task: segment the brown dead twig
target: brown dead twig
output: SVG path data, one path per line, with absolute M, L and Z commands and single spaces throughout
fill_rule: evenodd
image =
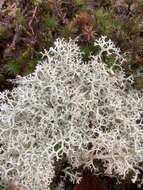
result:
M 59 19 L 61 23 L 62 24 L 66 24 L 67 23 L 66 14 L 67 13 L 63 13 L 62 9 L 62 5 L 61 1 L 54 1 L 54 7 L 55 13 Z
M 17 25 L 16 24 L 15 32 L 11 43 L 7 45 L 6 49 L 5 49 L 3 54 L 3 58 L 6 59 L 11 56 L 11 52 L 14 50 L 19 37 L 21 32 L 21 27 Z M 16 16 L 17 11 L 18 9 L 17 4 L 15 1 L 14 4 L 13 2 L 11 6 L 10 4 L 9 11 L 10 9 L 9 15 L 10 17 L 15 18 Z
M 17 26 L 15 32 L 12 42 L 10 45 L 8 45 L 4 52 L 3 57 L 4 59 L 9 57 L 11 53 L 15 48 L 17 42 L 21 32 L 21 28 L 20 30 L 19 26 Z
M 29 22 L 28 25 L 33 35 L 34 35 L 34 31 L 32 25 L 33 22 L 36 16 L 37 11 L 38 7 L 36 6 L 34 9 L 32 17 Z
M 21 34 L 22 30 L 22 26 L 18 25 L 16 25 L 15 32 L 15 33 L 12 40 L 11 44 L 8 44 L 8 45 L 4 51 L 3 58 L 6 59 L 9 57 L 10 57 L 12 51 L 15 50 L 16 44 L 18 41 L 19 37 Z M 37 9 L 37 5 L 34 9 L 32 16 L 32 17 L 29 22 L 28 25 L 30 29 L 32 34 L 34 35 L 34 31 L 32 25 L 34 18 L 35 20 Z M 13 12 L 12 10 L 11 12 L 14 17 L 16 14 L 16 12 L 17 8 L 16 10 L 17 5 L 15 3 L 10 6 L 13 8 Z M 26 13 L 28 9 L 28 4 L 22 12 L 23 15 L 26 14 Z

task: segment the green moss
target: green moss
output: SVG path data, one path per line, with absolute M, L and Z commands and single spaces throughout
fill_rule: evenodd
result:
M 32 3 L 36 6 L 40 5 L 41 3 L 42 5 L 43 0 L 32 0 Z
M 44 27 L 51 29 L 57 28 L 56 27 L 58 23 L 57 22 L 57 18 L 54 16 L 49 15 L 47 16 L 46 17 L 44 21 Z
M 110 67 L 111 66 L 115 63 L 115 58 L 113 57 L 106 57 L 105 59 L 105 63 Z
M 28 47 L 25 51 L 20 54 L 16 59 L 14 59 L 8 63 L 6 67 L 7 71 L 11 74 L 17 75 L 18 74 L 28 74 L 32 72 L 33 72 L 34 69 L 37 63 L 37 60 L 35 59 L 31 59 L 30 57 L 32 53 L 33 49 L 30 47 Z
M 22 14 L 20 9 L 19 8 L 16 12 L 16 22 L 15 20 L 16 24 L 24 26 L 26 25 L 26 19 Z
M 81 50 L 83 54 L 83 58 L 82 56 L 83 60 L 84 61 L 88 61 L 89 60 L 91 55 L 95 55 L 98 54 L 98 53 L 100 49 L 100 48 L 96 46 L 95 48 L 94 43 L 88 43 L 86 44 L 81 45 Z
M 83 61 L 89 61 L 90 57 L 90 56 L 95 55 L 97 55 L 101 49 L 100 48 L 99 46 L 94 46 L 94 43 L 89 43 L 85 44 L 81 46 L 81 50 L 83 53 Z M 104 64 L 105 62 L 109 67 L 113 65 L 115 62 L 115 58 L 116 57 L 112 56 L 103 55 Z
M 112 31 L 113 26 L 115 21 L 114 20 L 113 14 L 113 10 L 109 10 L 107 11 L 103 8 L 102 7 L 98 9 L 95 13 L 95 18 L 98 26 L 102 34 L 107 35 L 109 35 Z
M 66 25 L 61 31 L 63 37 L 67 39 L 74 37 L 76 35 L 74 35 L 77 31 L 77 30 L 74 26 Z
M 112 9 L 107 11 L 103 8 L 102 7 L 98 9 L 95 13 L 95 17 L 96 23 L 100 30 L 100 31 L 103 35 L 112 36 L 113 31 L 114 29 L 118 30 L 116 29 L 122 30 L 123 26 L 126 31 L 126 26 L 124 22 L 122 22 L 118 17 L 117 19 L 116 15 Z
M 18 58 L 21 60 L 27 60 L 27 59 L 29 56 L 31 52 L 32 54 L 33 48 L 29 46 L 21 55 L 22 56 Z
M 129 182 L 132 180 L 135 175 L 135 172 L 132 170 L 130 170 L 126 176 L 126 179 L 125 180 Z
M 0 26 L 0 41 L 7 39 L 9 35 L 9 33 L 6 27 L 4 26 Z
M 13 75 L 19 74 L 20 70 L 21 70 L 21 66 L 17 60 L 13 60 L 9 62 L 6 67 L 7 71 L 11 74 L 15 74 Z
M 125 20 L 121 17 L 115 13 L 113 9 L 107 11 L 102 7 L 95 11 L 95 25 L 97 25 L 99 29 L 99 31 L 102 35 L 106 35 L 111 38 L 114 36 L 115 36 L 115 31 L 119 32 L 118 33 L 118 38 L 122 38 L 124 39 L 124 41 L 128 40 L 128 38 L 132 35 L 136 35 L 141 29 L 141 24 L 140 17 L 135 16 L 128 18 Z M 121 39 L 117 39 L 119 40 Z
M 34 60 L 29 60 L 29 62 L 27 64 L 27 70 L 26 74 L 29 74 L 33 72 L 38 62 L 38 60 L 36 59 L 32 59 Z
M 74 2 L 75 3 L 79 5 L 82 5 L 86 2 L 83 0 L 73 0 Z

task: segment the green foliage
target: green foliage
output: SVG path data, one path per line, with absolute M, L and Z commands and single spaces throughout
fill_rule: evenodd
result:
M 16 14 L 16 20 L 15 21 L 17 25 L 21 25 L 22 26 L 26 25 L 26 20 L 24 16 L 22 14 L 20 10 L 21 9 L 17 9 Z
M 86 2 L 83 0 L 74 0 L 74 4 L 75 3 L 79 5 L 82 5 Z
M 62 30 L 61 32 L 63 37 L 67 39 L 74 37 L 74 35 L 77 31 L 77 30 L 74 26 L 66 25 Z
M 83 52 L 82 56 L 83 54 L 83 61 L 89 61 L 90 57 L 90 56 L 95 55 L 97 55 L 101 49 L 100 48 L 99 46 L 94 46 L 94 43 L 87 43 L 89 44 L 85 44 L 81 46 L 81 51 Z M 115 58 L 112 54 L 112 56 L 103 55 L 102 60 L 103 58 L 104 63 L 106 63 L 109 67 L 113 65 L 115 62 Z
M 6 27 L 2 26 L 0 26 L 0 41 L 6 39 L 8 36 L 8 29 L 7 31 Z
M 35 67 L 37 64 L 38 63 L 37 59 L 32 59 L 34 60 L 29 60 L 29 62 L 27 64 L 27 69 L 26 74 L 30 74 L 31 73 L 34 71 Z
M 43 0 L 32 0 L 32 3 L 36 6 L 40 5 L 41 3 L 42 5 Z
M 132 180 L 135 175 L 135 172 L 133 170 L 129 170 L 129 171 L 126 176 L 126 181 L 130 182 L 131 180 L 131 178 Z
M 79 44 L 81 47 L 84 54 L 82 58 L 86 61 L 88 60 L 90 55 L 94 54 L 95 50 L 91 43 L 87 42 L 84 38 L 85 25 L 89 25 L 94 28 L 97 36 L 103 35 L 107 36 L 117 43 L 119 47 L 123 50 L 128 50 L 132 55 L 132 50 L 134 51 L 133 62 L 136 63 L 139 55 L 142 50 L 141 42 L 140 38 L 137 42 L 137 37 L 142 38 L 142 33 L 143 27 L 141 13 L 142 9 L 143 1 L 141 0 L 133 2 L 129 0 L 120 5 L 114 1 L 109 1 L 109 7 L 102 1 L 97 2 L 99 8 L 95 8 L 93 1 L 89 3 L 89 1 L 83 0 L 66 0 L 60 1 L 57 5 L 57 10 L 53 4 L 58 0 L 35 0 L 27 1 L 27 3 L 16 1 L 13 5 L 13 0 L 7 0 L 3 8 L 4 8 L 3 16 L 4 15 L 2 24 L 0 26 L 0 42 L 2 42 L 1 48 L 3 49 L 0 54 L 2 64 L 4 63 L 9 64 L 8 69 L 13 73 L 20 74 L 18 73 L 24 74 L 28 73 L 33 70 L 37 61 L 36 52 L 41 50 L 43 48 L 49 48 L 57 37 L 63 37 L 67 39 L 71 38 L 75 38 L 79 35 Z M 34 10 L 34 6 L 38 7 L 36 14 L 32 22 L 31 26 L 33 29 L 35 36 L 34 41 L 37 43 L 34 46 L 33 53 L 23 57 L 20 49 L 18 48 L 20 43 L 22 51 L 26 53 L 27 45 L 21 43 L 21 39 L 24 37 L 26 43 L 33 43 L 31 39 L 34 36 L 30 29 L 29 24 L 30 16 Z M 4 59 L 3 53 L 13 40 L 15 32 L 18 34 L 16 40 L 15 46 L 15 50 L 10 53 L 8 61 Z M 92 22 L 81 25 L 79 21 L 77 21 L 81 19 L 81 23 L 83 18 L 76 19 L 82 13 L 86 13 L 90 14 Z M 113 61 L 111 57 L 104 60 L 108 65 L 112 65 Z M 62 19 L 62 15 L 65 15 L 66 24 L 60 24 Z M 25 10 L 23 6 L 24 5 L 28 6 L 29 8 Z M 58 11 L 63 14 L 58 15 Z M 128 5 L 130 9 L 127 8 Z M 91 41 L 93 42 L 94 38 Z M 15 58 L 13 61 L 13 57 Z
M 99 28 L 99 31 L 104 35 L 108 35 L 106 36 L 110 37 L 114 36 L 115 29 L 117 32 L 118 30 L 119 36 L 123 36 L 121 37 L 126 40 L 126 37 L 127 39 L 130 34 L 130 36 L 134 34 L 135 34 L 140 31 L 140 21 L 139 17 L 131 18 L 127 20 L 126 21 L 122 19 L 122 17 L 117 16 L 113 9 L 107 11 L 102 7 L 95 12 L 95 19 L 96 24 Z
M 55 16 L 48 15 L 45 20 L 44 23 L 44 25 L 46 28 L 53 29 L 57 26 L 57 20 Z
M 9 62 L 6 67 L 7 71 L 11 74 L 14 74 L 15 75 L 19 73 L 21 68 L 21 66 L 17 60 L 13 60 Z
M 101 33 L 110 37 L 111 37 L 114 29 L 118 30 L 116 29 L 123 30 L 121 29 L 127 30 L 126 25 L 127 24 L 121 21 L 121 20 L 117 18 L 115 12 L 114 13 L 113 9 L 107 11 L 102 7 L 98 9 L 95 13 L 95 17 L 96 21 Z
M 81 50 L 83 54 L 82 53 L 83 57 L 82 56 L 83 60 L 84 61 L 88 61 L 89 60 L 91 55 L 97 55 L 100 49 L 100 47 L 96 46 L 94 46 L 94 43 L 87 43 L 89 44 L 84 44 L 81 46 Z
M 31 60 L 30 55 L 32 52 L 33 51 L 31 47 L 28 47 L 27 49 L 18 56 L 18 58 L 16 58 L 9 62 L 6 67 L 7 71 L 11 74 L 18 75 L 16 74 L 21 74 L 22 71 L 22 74 L 28 74 L 32 72 L 33 72 L 34 69 L 37 63 L 37 60 L 36 59 L 32 59 Z
M 110 67 L 111 66 L 115 63 L 115 58 L 113 57 L 106 57 L 105 59 L 105 63 Z
M 109 35 L 111 33 L 113 26 L 114 23 L 113 10 L 109 10 L 107 11 L 102 7 L 98 9 L 95 13 L 95 17 L 97 24 L 98 25 L 100 29 L 102 34 L 107 35 Z

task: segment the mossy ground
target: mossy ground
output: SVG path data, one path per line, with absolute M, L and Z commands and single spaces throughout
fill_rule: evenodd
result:
M 129 71 L 135 70 L 143 64 L 143 24 L 142 20 L 143 12 L 143 1 L 139 0 L 102 0 L 92 1 L 78 0 L 12 0 L 4 0 L 1 6 L 0 19 L 0 66 L 1 64 L 0 73 L 0 90 L 10 87 L 6 80 L 9 78 L 14 78 L 17 74 L 24 75 L 33 71 L 40 57 L 39 52 L 45 48 L 48 49 L 57 37 L 72 38 L 78 37 L 79 43 L 84 54 L 83 58 L 86 62 L 91 54 L 95 54 L 98 50 L 94 48 L 93 43 L 94 39 L 102 35 L 105 35 L 112 39 L 121 50 L 128 52 L 128 64 L 125 68 Z M 112 65 L 113 61 L 111 58 L 104 61 L 109 65 Z M 143 87 L 141 80 L 139 80 L 139 86 Z

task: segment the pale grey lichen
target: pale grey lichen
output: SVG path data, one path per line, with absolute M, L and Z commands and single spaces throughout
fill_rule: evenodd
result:
M 129 171 L 133 171 L 135 175 L 134 181 L 139 172 L 138 167 L 143 160 L 143 132 L 142 119 L 143 109 L 142 92 L 129 88 L 127 91 L 127 85 L 131 85 L 133 81 L 132 77 L 126 77 L 121 67 L 117 66 L 121 69 L 114 70 L 114 65 L 110 68 L 105 65 L 102 58 L 102 53 L 106 51 L 107 55 L 114 54 L 116 61 L 123 62 L 123 58 L 120 52 L 111 41 L 105 37 L 101 37 L 100 39 L 95 41 L 95 45 L 100 46 L 100 51 L 98 55 L 92 57 L 88 63 L 83 62 L 79 46 L 72 39 L 67 42 L 62 39 L 56 39 L 54 47 L 49 50 L 42 53 L 43 59 L 38 65 L 34 73 L 24 77 L 17 77 L 16 82 L 18 86 L 11 91 L 5 91 L 0 93 L 0 177 L 4 180 L 15 179 L 19 180 L 26 185 L 29 190 L 50 189 L 49 186 L 54 176 L 54 158 L 60 159 L 65 152 L 69 162 L 74 168 L 83 165 L 90 168 L 98 173 L 97 166 L 92 162 L 96 159 L 101 160 L 106 168 L 105 173 L 109 175 L 118 175 L 124 178 Z M 89 150 L 88 146 L 89 142 L 92 146 Z

